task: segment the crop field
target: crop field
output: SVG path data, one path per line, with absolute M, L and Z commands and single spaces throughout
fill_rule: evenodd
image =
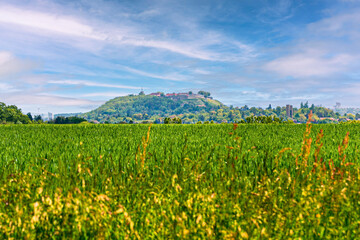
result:
M 27 239 L 271 239 L 360 239 L 360 125 L 354 124 L 303 125 L 267 124 L 139 125 L 18 125 L 0 126 L 0 238 Z

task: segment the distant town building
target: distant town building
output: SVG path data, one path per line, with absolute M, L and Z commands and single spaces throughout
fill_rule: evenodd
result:
M 159 97 L 163 94 L 161 92 L 155 92 L 157 93 L 152 93 L 148 95 L 157 96 Z
M 40 114 L 40 115 L 42 119 L 43 120 L 47 120 L 47 118 L 46 114 Z
M 203 95 L 197 94 L 193 94 L 189 96 L 189 99 L 196 99 L 203 98 L 201 99 L 205 98 Z
M 53 113 L 48 112 L 48 120 L 50 121 L 54 119 L 53 114 Z
M 341 107 L 341 103 L 340 102 L 336 102 L 335 108 L 340 108 Z
M 199 94 L 195 94 L 190 91 L 191 92 L 183 93 L 168 93 L 164 95 L 162 92 L 158 92 L 149 94 L 149 95 L 154 96 L 162 97 L 163 96 L 171 98 L 175 100 L 192 99 L 197 99 L 202 98 L 202 99 L 206 98 L 204 95 Z M 212 97 L 211 97 L 206 97 L 210 99 L 212 99 Z
M 187 93 L 178 93 L 176 97 L 178 98 L 176 99 L 188 99 L 189 98 L 189 94 Z
M 286 105 L 286 113 L 287 117 L 292 118 L 293 116 L 293 106 L 291 105 Z

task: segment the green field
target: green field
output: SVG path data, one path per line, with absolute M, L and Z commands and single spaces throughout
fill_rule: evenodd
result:
M 353 239 L 360 238 L 360 124 L 312 125 L 311 131 L 304 125 L 247 124 L 236 127 L 230 124 L 208 125 L 9 125 L 0 127 L 0 238 L 27 239 L 91 239 L 174 239 L 179 238 L 198 239 L 269 239 Z

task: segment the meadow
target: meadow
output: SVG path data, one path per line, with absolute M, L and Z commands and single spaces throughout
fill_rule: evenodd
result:
M 137 125 L 0 125 L 0 237 L 8 239 L 217 239 L 360 239 L 360 124 L 325 124 L 321 125 L 261 124 Z

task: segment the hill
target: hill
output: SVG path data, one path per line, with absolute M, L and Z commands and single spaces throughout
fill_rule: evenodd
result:
M 253 116 L 266 116 L 275 117 L 302 123 L 306 122 L 311 110 L 313 113 L 313 121 L 317 123 L 327 123 L 352 120 L 357 116 L 349 114 L 342 116 L 330 109 L 323 107 L 306 104 L 301 103 L 300 108 L 294 107 L 291 114 L 288 113 L 286 107 L 282 107 L 278 106 L 274 108 L 270 105 L 266 109 L 246 106 L 240 107 L 229 107 L 212 98 L 208 92 L 201 91 L 197 94 L 190 93 L 176 93 L 164 94 L 159 92 L 146 95 L 142 92 L 138 95 L 131 95 L 112 99 L 93 111 L 79 115 L 89 121 L 96 121 L 102 123 L 116 123 L 151 122 L 162 123 L 165 117 L 175 118 L 180 118 L 183 123 L 212 122 L 213 121 L 218 123 L 225 122 L 239 122 Z
M 98 108 L 87 113 L 82 114 L 81 116 L 90 121 L 107 122 L 111 123 L 126 122 L 132 122 L 155 121 L 161 122 L 164 117 L 179 117 L 189 123 L 192 122 L 191 117 L 193 118 L 200 113 L 206 113 L 223 109 L 228 107 L 218 101 L 211 98 L 210 93 L 201 91 L 197 94 L 187 93 L 173 93 L 169 94 L 157 93 L 146 95 L 142 92 L 138 95 L 131 95 L 122 97 L 118 97 L 110 100 Z

